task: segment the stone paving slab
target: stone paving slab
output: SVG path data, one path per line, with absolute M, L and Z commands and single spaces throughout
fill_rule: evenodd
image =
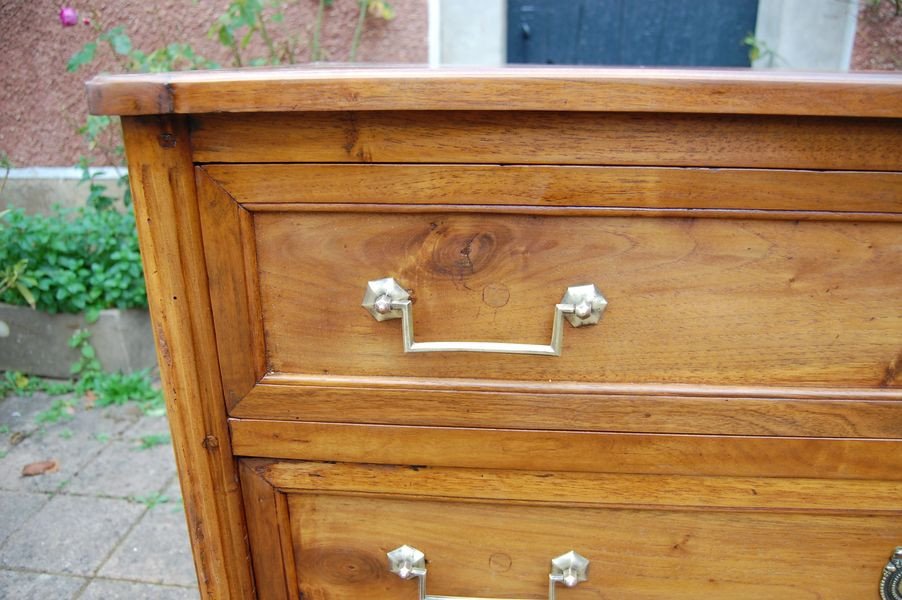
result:
M 148 511 L 137 525 L 128 535 L 101 569 L 98 574 L 103 577 L 134 580 L 152 583 L 191 586 L 197 583 L 190 547 L 186 539 L 179 540 L 183 536 L 186 528 L 185 515 L 178 505 L 171 505 L 167 502 L 159 504 Z M 182 543 L 172 543 L 177 539 Z
M 4 570 L 0 570 L 0 600 L 68 600 L 74 598 L 84 586 L 87 580 L 83 578 L 77 577 Z
M 33 429 L 25 439 L 7 449 L 0 461 L 0 490 L 55 492 L 70 481 L 77 473 L 97 456 L 111 440 L 116 438 L 137 421 L 137 415 L 130 415 L 126 408 L 118 407 L 101 410 L 87 410 L 76 408 L 70 418 Z M 22 468 L 30 463 L 53 459 L 59 462 L 59 471 L 35 477 L 21 477 Z M 33 400 L 42 411 L 50 408 L 54 401 L 61 399 L 40 398 L 36 396 Z
M 197 599 L 198 593 L 166 417 L 142 415 L 135 404 L 86 411 L 79 401 L 69 420 L 43 424 L 35 422 L 35 416 L 51 407 L 56 399 L 37 393 L 30 397 L 0 398 L 0 600 L 52 599 L 57 600 L 136 599 L 170 600 Z M 21 469 L 25 464 L 56 457 L 61 470 L 33 477 L 21 477 Z M 156 442 L 142 451 L 142 438 L 149 436 Z
M 16 530 L 25 523 L 49 501 L 49 495 L 44 494 L 20 493 L 0 491 L 0 546 Z
M 142 498 L 152 494 L 161 492 L 171 479 L 176 470 L 172 448 L 170 444 L 158 445 L 144 449 L 141 444 L 131 441 L 113 441 L 98 454 L 96 458 L 74 475 L 66 487 L 67 493 L 86 494 L 101 492 L 105 495 L 126 498 Z
M 154 416 L 142 416 L 137 422 L 123 433 L 123 438 L 133 440 L 139 440 L 146 436 L 157 436 L 167 439 L 171 439 L 170 431 L 167 419 Z
M 71 496 L 60 494 L 52 499 L 20 528 L 10 536 L 0 550 L 0 567 L 14 567 L 68 574 L 93 575 L 124 535 L 144 511 L 144 506 L 124 500 L 103 498 Z
M 196 588 L 172 587 L 134 582 L 98 579 L 92 581 L 85 591 L 78 600 L 197 600 L 200 596 Z

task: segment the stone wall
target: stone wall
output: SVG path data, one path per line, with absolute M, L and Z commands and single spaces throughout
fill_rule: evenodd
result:
M 902 70 L 902 14 L 897 15 L 893 3 L 889 0 L 882 0 L 876 4 L 870 1 L 862 2 L 858 17 L 857 31 L 852 58 L 852 70 Z
M 66 65 L 72 54 L 97 35 L 94 26 L 107 28 L 123 24 L 138 49 L 149 51 L 173 42 L 189 42 L 202 55 L 223 65 L 231 66 L 232 60 L 226 49 L 206 35 L 210 25 L 228 4 L 227 0 L 203 1 L 179 0 L 6 0 L 0 2 L 0 55 L 2 59 L 2 85 L 0 89 L 0 150 L 5 151 L 16 166 L 71 166 L 86 152 L 84 143 L 73 130 L 83 122 L 86 110 L 83 82 L 96 73 L 118 71 L 114 57 L 105 48 L 94 65 L 74 73 L 66 73 Z M 427 0 L 389 0 L 397 15 L 392 21 L 369 18 L 358 53 L 358 62 L 423 63 L 427 62 Z M 333 6 L 325 11 L 322 45 L 329 60 L 346 62 L 357 15 L 357 0 L 334 0 Z M 308 61 L 310 41 L 317 0 L 293 0 L 284 3 L 285 21 L 273 27 L 273 38 L 287 32 L 297 32 L 303 42 L 298 62 Z M 61 27 L 58 16 L 61 3 L 77 8 L 80 17 L 92 18 L 92 26 Z M 262 55 L 262 47 L 251 47 L 248 53 Z M 110 164 L 98 156 L 97 164 Z

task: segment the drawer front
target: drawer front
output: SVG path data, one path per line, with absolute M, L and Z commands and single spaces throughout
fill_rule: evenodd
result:
M 256 215 L 254 228 L 268 367 L 282 373 L 600 382 L 847 386 L 870 387 L 898 385 L 893 365 L 902 343 L 902 280 L 886 266 L 902 263 L 902 237 L 896 224 L 694 219 L 453 214 L 311 213 L 274 212 Z M 562 355 L 554 357 L 464 352 L 404 353 L 401 320 L 378 322 L 359 306 L 369 281 L 391 276 L 412 295 L 415 341 L 466 341 L 548 344 L 555 308 L 570 285 L 595 283 L 608 301 L 598 325 L 576 329 L 564 324 Z
M 308 165 L 214 165 L 197 168 L 200 220 L 223 388 L 232 417 L 399 424 L 757 435 L 896 438 L 902 430 L 899 354 L 902 343 L 902 280 L 889 265 L 902 264 L 898 217 L 899 179 L 895 174 L 851 172 L 813 173 L 583 167 L 376 166 Z M 410 302 L 405 319 L 379 320 L 361 306 L 371 282 L 391 277 Z M 607 302 L 597 324 L 574 328 L 562 317 L 569 286 L 594 284 Z M 504 350 L 555 346 L 560 356 L 482 352 Z M 730 193 L 737 189 L 749 194 L 748 210 Z M 461 345 L 481 352 L 435 351 Z
M 588 579 L 574 588 L 557 590 L 560 599 L 757 598 L 876 598 L 883 566 L 902 537 L 902 509 L 890 496 L 900 494 L 899 484 L 858 482 L 855 490 L 843 488 L 851 482 L 824 482 L 818 493 L 815 481 L 669 478 L 668 494 L 655 493 L 655 482 L 636 478 L 627 484 L 550 472 L 534 473 L 243 461 L 242 474 L 247 503 L 261 510 L 249 516 L 254 564 L 281 582 L 269 597 L 393 600 L 416 597 L 417 584 L 390 573 L 386 553 L 406 543 L 426 554 L 427 594 L 493 598 L 546 598 L 551 559 L 572 549 L 590 560 Z M 733 506 L 706 507 L 730 498 Z M 810 489 L 806 507 L 798 493 Z

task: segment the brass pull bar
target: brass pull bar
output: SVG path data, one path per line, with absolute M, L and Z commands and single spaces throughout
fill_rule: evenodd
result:
M 362 306 L 378 321 L 402 318 L 402 340 L 405 353 L 428 352 L 474 352 L 560 356 L 562 344 L 564 318 L 574 327 L 596 324 L 600 319 L 607 302 L 596 286 L 591 284 L 568 287 L 560 303 L 555 305 L 553 323 L 550 343 L 546 345 L 496 342 L 450 341 L 426 342 L 416 342 L 414 336 L 413 308 L 408 292 L 394 278 L 384 278 L 368 282 Z
M 390 571 L 405 580 L 416 578 L 418 582 L 418 600 L 517 600 L 515 599 L 466 597 L 460 596 L 431 595 L 426 593 L 426 579 L 427 569 L 425 563 L 425 554 L 415 548 L 403 545 L 387 553 Z M 583 581 L 587 581 L 587 572 L 589 560 L 574 551 L 570 551 L 551 560 L 551 568 L 549 576 L 548 600 L 556 600 L 556 587 L 559 582 L 566 587 L 574 587 Z

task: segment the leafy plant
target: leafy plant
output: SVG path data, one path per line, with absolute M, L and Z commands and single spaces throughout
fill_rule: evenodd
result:
M 27 285 L 29 295 L 23 295 L 21 289 L 0 289 L 0 301 L 16 304 L 28 303 L 50 313 L 88 311 L 89 321 L 96 320 L 100 310 L 106 308 L 141 308 L 147 306 L 145 289 L 133 213 L 129 206 L 124 212 L 109 209 L 109 201 L 98 195 L 90 206 L 75 210 L 55 207 L 50 215 L 26 215 L 23 209 L 13 209 L 0 216 L 0 264 L 11 265 L 28 264 L 27 277 L 20 273 L 15 280 Z
M 749 33 L 743 39 L 741 43 L 749 48 L 748 55 L 750 64 L 763 59 L 768 67 L 774 67 L 783 59 L 761 39 L 757 37 L 753 33 Z
M 33 308 L 35 307 L 35 300 L 30 288 L 34 283 L 33 279 L 27 275 L 26 271 L 28 263 L 27 259 L 13 261 L 0 259 L 0 298 L 8 290 L 15 290 L 22 299 Z M 12 164 L 5 152 L 0 151 L 0 168 L 4 171 L 0 186 L 0 195 L 7 183 Z M 0 222 L 10 210 L 0 211 Z
M 77 378 L 73 386 L 73 391 L 83 396 L 91 396 L 95 407 L 118 406 L 130 401 L 137 402 L 146 414 L 162 414 L 164 407 L 161 393 L 151 385 L 149 370 L 144 369 L 127 374 L 121 373 L 108 373 L 103 371 L 100 363 L 96 356 L 96 351 L 90 342 L 90 332 L 86 330 L 78 330 L 69 341 L 69 346 L 79 350 L 79 359 L 70 367 L 70 372 Z
M 128 402 L 136 402 L 146 415 L 161 415 L 165 413 L 165 405 L 161 392 L 153 386 L 149 370 L 141 370 L 129 374 L 104 372 L 96 355 L 96 351 L 90 342 L 90 332 L 80 329 L 69 339 L 69 346 L 79 351 L 79 357 L 70 369 L 74 379 L 66 381 L 57 381 L 36 377 L 30 377 L 18 372 L 5 372 L 0 379 L 0 399 L 11 393 L 27 396 L 39 391 L 55 396 L 74 394 L 90 400 L 90 406 L 102 407 L 123 405 Z M 35 419 L 40 423 L 56 423 L 62 420 L 69 420 L 75 412 L 78 400 L 71 398 L 55 399 L 49 409 L 38 414 Z

